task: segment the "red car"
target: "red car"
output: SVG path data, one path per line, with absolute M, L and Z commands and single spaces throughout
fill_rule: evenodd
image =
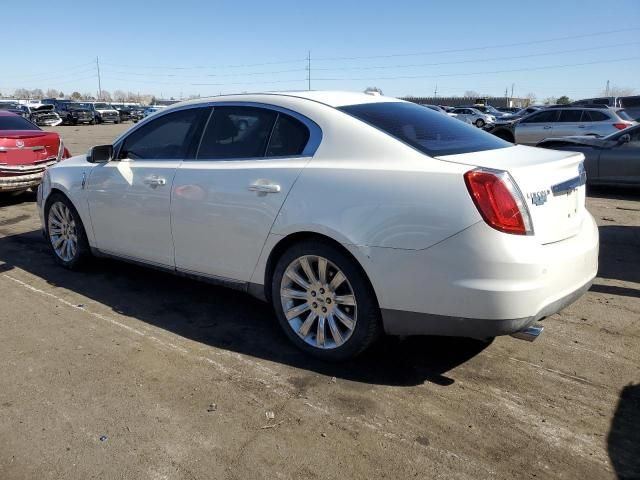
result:
M 57 133 L 44 131 L 34 124 L 19 115 L 5 111 L 0 111 L 0 192 L 16 192 L 23 191 L 40 184 L 44 172 L 46 168 L 62 160 L 71 156 Z

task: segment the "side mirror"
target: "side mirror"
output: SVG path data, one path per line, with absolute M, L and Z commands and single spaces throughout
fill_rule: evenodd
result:
M 98 145 L 100 146 L 95 146 L 90 149 L 87 156 L 87 161 L 91 163 L 104 163 L 108 162 L 112 159 L 113 155 L 113 145 Z
M 631 137 L 630 134 L 624 134 L 618 138 L 618 143 L 621 144 L 625 144 L 630 142 L 631 141 Z

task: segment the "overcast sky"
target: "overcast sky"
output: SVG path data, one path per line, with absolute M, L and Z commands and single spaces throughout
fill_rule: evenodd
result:
M 467 1 L 355 2 L 324 0 L 320 2 L 280 1 L 235 1 L 224 2 L 185 0 L 76 2 L 68 0 L 48 1 L 25 0 L 6 2 L 2 9 L 0 93 L 9 95 L 17 88 L 55 88 L 66 92 L 97 92 L 98 85 L 95 59 L 99 57 L 103 89 L 112 92 L 117 89 L 173 97 L 239 92 L 308 88 L 306 52 L 311 51 L 311 89 L 362 90 L 370 85 L 380 87 L 386 95 L 434 95 L 456 95 L 471 90 L 499 96 L 513 85 L 516 97 L 532 92 L 540 98 L 564 95 L 574 98 L 598 95 L 609 80 L 614 86 L 635 88 L 640 93 L 640 6 L 637 0 L 562 2 Z

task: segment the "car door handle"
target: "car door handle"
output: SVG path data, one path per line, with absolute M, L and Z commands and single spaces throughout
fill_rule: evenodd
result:
M 165 178 L 155 177 L 151 177 L 144 180 L 144 183 L 153 187 L 154 186 L 161 186 L 166 185 L 166 180 Z
M 280 193 L 281 189 L 280 185 L 276 184 L 269 183 L 265 184 L 259 183 L 254 183 L 248 187 L 250 191 L 253 191 L 259 193 Z
M 545 129 L 550 129 L 553 127 L 549 126 L 544 126 L 543 129 L 547 130 Z
M 584 125 L 579 125 L 578 128 L 586 128 L 586 126 Z

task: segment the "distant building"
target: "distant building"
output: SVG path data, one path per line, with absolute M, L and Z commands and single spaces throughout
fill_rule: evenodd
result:
M 530 100 L 526 98 L 504 97 L 487 97 L 483 98 L 467 97 L 405 97 L 401 99 L 420 104 L 426 104 L 452 106 L 457 106 L 479 104 L 480 103 L 497 107 L 525 107 L 529 105 Z

